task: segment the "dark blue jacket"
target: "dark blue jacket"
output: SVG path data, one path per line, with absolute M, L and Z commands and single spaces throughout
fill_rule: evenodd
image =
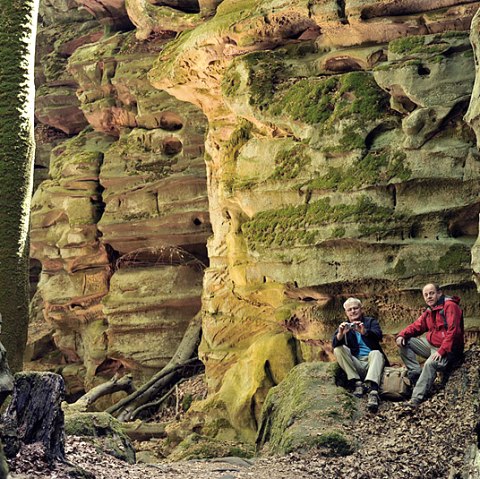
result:
M 362 320 L 366 330 L 366 334 L 362 336 L 364 343 L 372 350 L 377 350 L 381 351 L 385 358 L 385 366 L 389 366 L 388 359 L 381 347 L 380 342 L 384 336 L 378 321 L 375 318 L 363 316 Z M 357 357 L 359 351 L 359 347 L 356 334 L 354 330 L 349 330 L 340 341 L 337 338 L 338 328 L 334 334 L 332 344 L 333 348 L 344 345 L 349 348 L 353 356 Z

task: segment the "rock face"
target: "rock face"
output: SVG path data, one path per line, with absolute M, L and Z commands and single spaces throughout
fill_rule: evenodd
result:
M 66 360 L 86 368 L 87 385 L 121 368 L 135 370 L 139 380 L 166 362 L 189 319 L 198 311 L 202 294 L 203 336 L 200 353 L 206 367 L 209 396 L 194 412 L 206 411 L 236 437 L 253 442 L 268 390 L 281 382 L 299 361 L 331 361 L 330 336 L 342 317 L 342 301 L 353 294 L 364 301 L 367 312 L 380 318 L 393 360 L 392 335 L 421 311 L 420 288 L 429 281 L 445 285 L 447 293 L 461 295 L 469 338 L 478 333 L 479 302 L 474 277 L 480 275 L 478 236 L 480 157 L 475 136 L 478 120 L 476 63 L 478 2 L 453 0 L 432 1 L 260 1 L 250 0 L 146 2 L 132 0 L 114 10 L 125 12 L 137 29 L 118 33 L 78 47 L 69 54 L 68 74 L 78 86 L 79 109 L 92 127 L 53 149 L 49 180 L 36 193 L 32 245 L 33 256 L 43 263 L 41 290 L 46 320 L 55 327 L 54 340 Z M 55 128 L 53 114 L 45 113 L 40 120 Z M 82 2 L 93 12 L 98 2 Z M 69 136 L 75 131 L 66 126 L 60 129 Z
M 330 455 L 346 455 L 352 452 L 353 446 L 346 432 L 342 427 L 343 423 L 350 421 L 358 413 L 355 403 L 355 398 L 348 394 L 344 388 L 335 386 L 334 379 L 334 368 L 326 363 L 302 363 L 293 368 L 282 383 L 270 389 L 264 405 L 262 416 L 258 431 L 257 444 L 261 446 L 267 444 L 270 453 L 284 454 L 299 449 L 309 449 L 316 446 L 327 449 Z
M 31 255 L 43 265 L 32 314 L 36 318 L 31 333 L 31 351 L 37 351 L 36 358 L 46 355 L 45 344 L 50 336 L 61 355 L 70 395 L 75 394 L 119 370 L 126 369 L 132 372 L 136 381 L 141 382 L 167 363 L 181 339 L 190 319 L 200 311 L 203 271 L 207 260 L 206 241 L 211 232 L 208 210 L 205 164 L 203 158 L 206 124 L 203 114 L 196 108 L 152 87 L 145 76 L 166 41 L 160 37 L 146 45 L 137 42 L 133 33 L 118 33 L 114 35 L 73 42 L 67 49 L 60 35 L 55 44 L 58 51 L 68 50 L 69 69 L 61 73 L 74 85 L 77 117 L 82 118 L 80 132 L 63 110 L 59 115 L 65 122 L 60 129 L 71 137 L 67 139 L 56 133 L 59 127 L 50 112 L 43 114 L 42 85 L 39 90 L 37 117 L 42 123 L 43 156 L 50 152 L 49 179 L 40 184 L 33 199 L 31 240 Z M 54 7 L 60 10 L 74 8 L 61 2 Z M 54 96 L 58 94 L 57 83 L 50 84 Z M 52 351 L 49 361 L 59 362 Z M 43 321 L 37 311 L 43 310 Z
M 227 417 L 244 438 L 261 419 L 252 405 L 264 402 L 263 381 L 271 380 L 269 375 L 256 378 L 257 389 L 251 389 L 250 416 L 241 425 L 225 397 L 236 398 L 239 370 L 248 375 L 258 363 L 252 360 L 248 371 L 243 363 L 265 340 L 283 330 L 292 332 L 296 349 L 276 348 L 274 357 L 294 355 L 294 361 L 330 358 L 329 340 L 342 315 L 341 303 L 350 295 L 362 298 L 369 313 L 380 317 L 385 333 L 394 333 L 418 315 L 421 305 L 418 291 L 424 283 L 434 281 L 463 296 L 469 330 L 478 330 L 478 294 L 472 280 L 471 250 L 478 235 L 478 183 L 480 161 L 472 132 L 464 120 L 474 81 L 474 62 L 469 41 L 469 26 L 480 3 L 446 2 L 438 10 L 438 3 L 398 2 L 320 2 L 248 2 L 248 6 L 224 0 L 213 19 L 166 47 L 148 76 L 155 86 L 202 107 L 210 122 L 207 142 L 210 209 L 214 235 L 209 243 L 210 264 L 204 284 L 202 353 L 211 389 L 210 404 L 226 403 Z M 261 356 L 264 365 L 274 358 Z

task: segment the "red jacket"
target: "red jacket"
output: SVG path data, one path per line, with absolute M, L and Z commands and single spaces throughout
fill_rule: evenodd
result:
M 463 315 L 462 311 L 458 305 L 459 299 L 457 296 L 451 297 L 442 296 L 437 304 L 432 308 L 428 307 L 417 320 L 403 330 L 398 334 L 407 340 L 412 337 L 420 336 L 427 331 L 426 338 L 431 345 L 438 348 L 438 352 L 443 358 L 447 353 L 462 354 L 464 347 L 464 336 Z M 443 315 L 440 310 L 444 311 Z

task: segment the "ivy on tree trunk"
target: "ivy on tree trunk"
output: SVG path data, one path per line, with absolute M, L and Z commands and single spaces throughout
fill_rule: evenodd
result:
M 34 97 L 33 74 L 33 58 L 38 0 L 0 0 L 0 312 L 3 318 L 3 329 L 1 340 L 6 347 L 8 359 L 13 370 L 21 369 L 27 334 L 28 320 L 28 239 L 29 216 L 33 171 L 34 142 L 33 137 L 33 103 Z

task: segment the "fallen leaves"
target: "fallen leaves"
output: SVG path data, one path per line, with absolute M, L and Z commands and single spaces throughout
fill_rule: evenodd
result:
M 66 454 L 68 462 L 86 469 L 96 479 L 128 478 L 133 479 L 179 479 L 224 479 L 228 476 L 237 479 L 312 479 L 445 479 L 457 477 L 478 477 L 471 473 L 472 465 L 471 446 L 477 442 L 478 407 L 480 396 L 480 348 L 474 348 L 466 353 L 465 363 L 453 372 L 445 387 L 437 385 L 433 396 L 414 410 L 407 410 L 404 403 L 382 403 L 378 413 L 374 415 L 365 413 L 361 418 L 351 423 L 348 430 L 357 445 L 354 454 L 344 457 L 325 457 L 319 449 L 303 454 L 298 452 L 280 457 L 264 457 L 254 461 L 232 462 L 225 458 L 207 461 L 129 465 L 98 450 L 80 437 L 67 437 Z M 42 453 L 33 447 L 11 462 L 11 466 L 17 473 L 11 477 L 48 478 L 65 479 L 73 476 L 67 465 L 57 465 L 50 471 L 35 457 Z M 201 393 L 201 385 L 196 383 L 188 393 Z

